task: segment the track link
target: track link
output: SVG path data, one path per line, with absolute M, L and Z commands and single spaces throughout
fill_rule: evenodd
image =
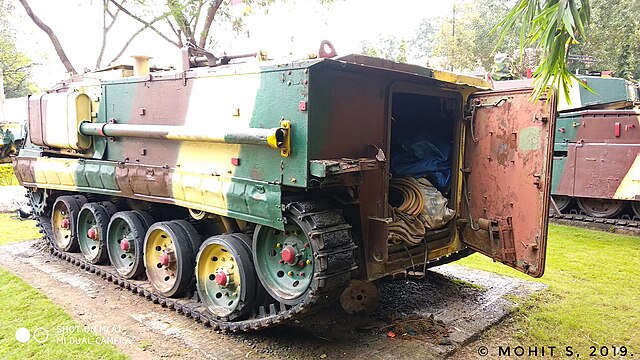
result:
M 628 219 L 617 218 L 613 219 L 609 218 L 599 218 L 583 214 L 578 214 L 572 213 L 564 214 L 550 213 L 549 217 L 553 220 L 556 220 L 561 223 L 570 223 L 571 225 L 587 227 L 597 225 L 605 226 L 607 225 L 617 227 L 634 232 L 640 232 L 640 220 L 632 219 L 628 218 Z
M 351 235 L 350 226 L 345 223 L 339 210 L 327 209 L 324 202 L 305 201 L 286 205 L 297 209 L 297 216 L 314 218 L 314 227 L 310 236 L 322 244 L 314 253 L 316 260 L 325 264 L 340 264 L 340 266 L 315 266 L 313 275 L 318 279 L 300 302 L 294 305 L 287 305 L 276 302 L 266 303 L 253 309 L 251 316 L 247 319 L 233 322 L 212 315 L 197 298 L 197 294 L 188 298 L 169 298 L 157 293 L 147 280 L 129 280 L 119 275 L 111 265 L 95 265 L 85 260 L 80 253 L 68 253 L 60 250 L 53 240 L 53 234 L 50 219 L 45 216 L 36 216 L 37 223 L 47 242 L 53 255 L 97 276 L 141 296 L 159 305 L 173 310 L 204 325 L 219 331 L 228 332 L 253 331 L 275 326 L 301 317 L 319 309 L 337 299 L 348 284 L 351 277 L 351 272 L 357 268 L 355 251 L 356 247 Z M 316 212 L 318 208 L 324 209 L 321 213 Z M 338 236 L 341 241 L 335 241 Z

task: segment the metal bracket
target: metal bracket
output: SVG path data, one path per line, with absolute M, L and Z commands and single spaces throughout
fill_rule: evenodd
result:
M 291 135 L 290 136 L 291 128 L 291 121 L 282 119 L 280 122 L 280 126 L 284 134 L 284 138 L 282 142 L 283 143 L 281 148 L 280 149 L 282 158 L 283 157 L 287 157 L 290 155 L 291 149 L 290 139 Z
M 493 249 L 495 254 L 496 250 L 500 252 L 501 259 L 509 263 L 515 264 L 516 260 L 515 242 L 514 241 L 512 223 L 512 218 L 508 217 L 507 219 L 492 219 L 489 228 L 489 234 L 492 246 L 493 248 L 497 241 L 500 243 L 500 247 Z

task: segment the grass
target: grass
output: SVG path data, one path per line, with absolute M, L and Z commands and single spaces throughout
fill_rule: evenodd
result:
M 19 185 L 18 181 L 14 174 L 12 165 L 10 164 L 0 164 L 0 186 L 15 185 Z
M 37 290 L 0 267 L 0 359 L 128 359 L 126 355 L 122 353 L 111 343 L 118 342 L 135 344 L 137 340 L 121 336 L 112 329 L 85 327 L 75 320 L 60 307 Z M 40 235 L 35 225 L 35 221 L 22 221 L 13 219 L 7 214 L 0 214 L 0 244 L 38 238 Z M 35 329 L 44 328 L 34 333 L 37 339 L 44 340 L 48 331 L 48 339 L 42 343 L 36 342 L 32 336 L 26 343 L 17 342 L 16 331 L 21 328 L 26 328 L 33 336 Z
M 75 321 L 62 309 L 35 289 L 20 279 L 0 268 L 0 292 L 3 296 L 0 305 L 0 358 L 5 359 L 128 359 L 113 345 L 103 343 L 115 336 L 105 331 L 106 340 L 92 331 L 86 331 L 82 325 Z M 26 328 L 33 334 L 36 329 L 43 328 L 48 332 L 48 340 L 45 331 L 39 330 L 34 334 L 38 340 L 47 340 L 40 343 L 32 338 L 23 344 L 17 341 L 15 335 L 19 328 Z M 126 339 L 114 338 L 110 341 L 126 341 Z
M 18 220 L 14 219 L 12 214 L 0 214 L 0 245 L 8 244 L 12 242 L 30 240 L 40 238 L 41 236 L 34 220 Z
M 624 346 L 635 351 L 635 356 L 640 355 L 640 270 L 636 261 L 640 258 L 640 238 L 551 224 L 549 228 L 546 269 L 544 276 L 534 280 L 548 285 L 548 289 L 523 303 L 515 317 L 515 340 L 526 346 L 545 345 L 572 346 L 580 350 L 582 356 L 590 355 L 589 346 Z M 517 271 L 506 267 L 478 254 L 474 255 L 456 262 L 458 264 L 528 280 L 533 279 Z

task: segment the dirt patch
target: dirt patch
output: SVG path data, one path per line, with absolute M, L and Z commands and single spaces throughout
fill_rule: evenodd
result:
M 429 339 L 430 341 L 437 340 L 440 345 L 447 345 L 451 343 L 449 339 L 449 330 L 446 325 L 442 320 L 436 320 L 433 315 L 425 316 L 412 315 L 408 317 L 394 320 L 392 323 L 383 329 L 389 329 L 387 336 L 391 338 L 396 338 L 408 340 L 416 339 L 420 338 L 425 339 Z
M 349 316 L 336 304 L 315 314 L 282 326 L 254 333 L 232 334 L 218 333 L 170 310 L 163 308 L 89 273 L 34 248 L 34 242 L 0 246 L 0 264 L 40 290 L 84 325 L 94 327 L 118 325 L 121 330 L 119 335 L 131 339 L 130 345 L 119 347 L 134 359 L 153 358 L 262 358 L 267 357 L 300 359 L 305 358 L 404 359 L 414 358 L 433 359 L 446 357 L 479 336 L 480 332 L 503 318 L 515 306 L 505 296 L 528 296 L 542 287 L 536 284 L 450 265 L 435 268 L 422 280 L 383 281 L 379 283 L 380 304 L 375 314 L 369 317 Z M 396 337 L 387 336 L 391 330 Z

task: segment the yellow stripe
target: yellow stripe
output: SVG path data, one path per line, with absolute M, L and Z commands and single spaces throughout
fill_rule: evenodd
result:
M 446 71 L 438 70 L 433 70 L 434 78 L 443 81 L 458 84 L 462 84 L 471 86 L 487 90 L 491 89 L 491 85 L 483 79 L 477 77 L 462 75 Z
M 224 181 L 232 177 L 237 167 L 231 164 L 231 159 L 240 156 L 241 145 L 183 141 L 180 146 L 177 162 L 178 166 L 172 177 L 172 197 L 179 203 L 202 204 L 199 209 L 221 215 L 226 215 L 227 203 L 226 194 L 231 191 L 232 182 Z M 260 73 L 235 76 L 220 76 L 198 79 L 193 82 L 184 127 L 199 128 L 209 131 L 249 128 L 254 112 L 255 102 L 260 86 Z
M 622 181 L 615 193 L 614 196 L 615 199 L 620 199 L 633 200 L 640 195 L 640 154 L 638 154 L 634 162 Z
M 36 183 L 41 184 L 69 186 L 74 187 L 76 186 L 75 176 L 78 165 L 78 160 L 66 159 L 59 159 L 39 158 L 35 163 L 34 170 Z

